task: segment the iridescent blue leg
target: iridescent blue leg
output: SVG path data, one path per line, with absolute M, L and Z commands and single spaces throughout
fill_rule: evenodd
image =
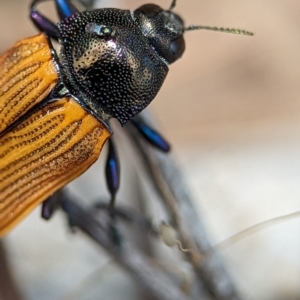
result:
M 59 16 L 61 20 L 65 19 L 70 17 L 76 13 L 80 12 L 79 11 L 69 0 L 55 0 L 56 8 Z
M 35 26 L 42 32 L 46 33 L 48 36 L 56 40 L 58 40 L 59 36 L 59 32 L 58 29 L 54 23 L 44 16 L 36 9 L 36 5 L 40 2 L 44 1 L 42 0 L 34 0 L 31 5 L 30 12 L 30 17 Z
M 112 139 L 110 139 L 108 143 L 109 146 L 107 159 L 106 164 L 106 170 L 105 168 L 106 174 L 106 180 L 108 188 L 109 191 L 111 195 L 111 199 L 110 206 L 112 208 L 114 207 L 115 199 L 116 194 L 119 188 L 120 182 L 120 166 L 118 158 Z
M 64 194 L 63 190 L 59 190 L 43 202 L 41 212 L 41 217 L 46 220 L 49 220 L 52 216 L 56 210 L 60 205 L 61 201 L 63 200 Z
M 135 118 L 132 122 L 132 123 L 145 139 L 152 145 L 160 150 L 164 152 L 169 152 L 170 150 L 170 146 L 168 142 L 155 130 L 153 129 L 145 123 L 137 118 Z
M 111 195 L 111 199 L 109 205 L 109 211 L 111 219 L 110 226 L 110 233 L 111 237 L 114 242 L 118 247 L 122 247 L 122 238 L 120 233 L 116 225 L 115 212 L 115 207 L 114 209 L 116 194 L 119 188 L 120 182 L 120 166 L 118 158 L 112 139 L 110 139 L 108 143 L 109 147 L 108 152 L 106 164 L 106 180 L 109 191 Z

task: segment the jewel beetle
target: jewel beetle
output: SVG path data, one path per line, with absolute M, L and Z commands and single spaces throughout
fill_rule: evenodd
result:
M 176 4 L 176 0 L 172 2 L 170 8 L 166 10 L 154 4 L 146 4 L 133 11 L 110 8 L 97 9 L 81 12 L 68 0 L 51 0 L 55 5 L 60 21 L 57 25 L 37 10 L 37 5 L 45 0 L 34 0 L 31 5 L 30 18 L 41 33 L 35 36 L 21 40 L 0 56 L 0 237 L 5 234 L 39 204 L 43 202 L 61 188 L 87 170 L 98 158 L 103 146 L 113 133 L 109 126 L 109 118 L 116 118 L 122 126 L 131 121 L 146 140 L 163 151 L 168 151 L 169 147 L 165 140 L 156 132 L 135 118 L 155 97 L 167 76 L 170 65 L 181 57 L 185 50 L 184 33 L 191 30 L 204 29 L 248 35 L 252 34 L 242 30 L 200 26 L 185 27 L 182 18 L 172 11 Z M 119 185 L 119 167 L 113 143 L 110 142 L 106 170 L 107 182 L 113 201 Z M 55 51 L 52 43 L 58 42 L 60 49 Z

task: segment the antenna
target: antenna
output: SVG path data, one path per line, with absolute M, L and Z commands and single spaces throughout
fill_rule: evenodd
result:
M 255 35 L 254 34 L 254 33 L 247 31 L 239 29 L 231 28 L 216 27 L 202 26 L 196 26 L 192 25 L 184 29 L 185 31 L 202 30 L 209 30 L 213 31 L 229 33 L 236 34 L 251 36 Z M 172 4 L 173 5 L 176 1 L 174 0 Z
M 178 0 L 173 0 L 169 9 L 170 11 L 175 8 L 177 1 Z

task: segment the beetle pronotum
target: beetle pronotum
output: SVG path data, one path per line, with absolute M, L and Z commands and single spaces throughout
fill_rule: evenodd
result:
M 165 10 L 154 4 L 144 5 L 133 11 L 110 8 L 79 12 L 69 0 L 53 0 L 61 21 L 56 25 L 40 13 L 35 7 L 44 0 L 33 0 L 30 15 L 33 22 L 42 33 L 38 35 L 18 42 L 0 57 L 0 236 L 2 236 L 41 202 L 84 172 L 96 161 L 106 140 L 113 135 L 108 123 L 110 118 L 115 118 L 123 125 L 131 121 L 149 142 L 164 151 L 168 151 L 169 147 L 162 137 L 145 124 L 133 119 L 153 100 L 160 89 L 169 70 L 168 65 L 180 58 L 185 50 L 184 32 L 197 29 L 204 29 L 248 35 L 253 34 L 242 30 L 200 26 L 185 27 L 182 19 L 172 11 L 177 1 L 173 0 L 169 9 Z M 113 204 L 119 185 L 119 168 L 113 144 L 110 140 L 107 168 L 107 180 Z M 58 53 L 52 46 L 52 39 L 61 45 Z

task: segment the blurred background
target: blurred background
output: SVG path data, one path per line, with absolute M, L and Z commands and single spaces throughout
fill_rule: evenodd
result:
M 163 132 L 173 146 L 173 154 L 183 170 L 213 244 L 217 243 L 242 230 L 263 221 L 300 210 L 300 2 L 296 0 L 283 1 L 277 0 L 228 1 L 179 0 L 176 9 L 186 21 L 187 25 L 193 24 L 242 28 L 254 32 L 254 37 L 249 37 L 203 31 L 186 33 L 186 51 L 182 59 L 171 66 L 168 77 L 162 89 L 150 108 L 154 113 Z M 78 286 L 108 259 L 100 256 L 98 247 L 69 233 L 63 217 L 58 214 L 50 224 L 39 220 L 39 210 L 35 212 L 5 238 L 14 272 L 25 299 L 63 299 L 72 289 L 74 284 Z M 228 270 L 244 299 L 300 299 L 300 240 L 299 236 L 300 218 L 296 218 L 248 236 L 220 253 Z M 0 52 L 6 51 L 15 41 L 37 33 L 28 18 L 29 0 L 0 1 Z M 81 196 L 88 190 L 91 199 L 105 193 L 101 187 L 103 183 L 102 157 L 100 162 L 71 187 Z M 117 271 L 107 282 L 114 285 L 114 290 L 102 291 L 101 299 L 135 299 L 129 278 Z M 117 7 L 132 10 L 145 3 L 137 0 L 99 1 L 99 7 Z M 95 299 L 99 287 L 90 289 L 88 294 L 69 299 Z M 54 11 L 51 5 L 46 4 L 40 7 L 55 19 Z M 167 8 L 171 1 L 151 1 Z M 125 194 L 119 193 L 125 198 L 132 194 L 128 183 Z M 134 176 L 135 172 L 127 168 Z

